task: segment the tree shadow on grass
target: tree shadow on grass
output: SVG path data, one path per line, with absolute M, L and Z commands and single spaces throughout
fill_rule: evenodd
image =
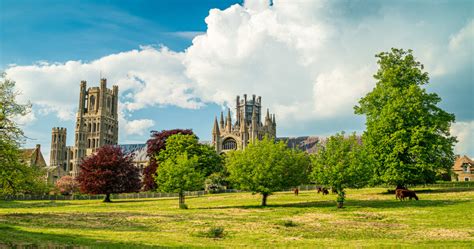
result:
M 55 234 L 40 232 L 31 232 L 22 230 L 12 226 L 0 225 L 0 248 L 68 248 L 73 249 L 92 248 L 125 248 L 129 249 L 142 248 L 173 248 L 172 246 L 152 246 L 144 244 L 128 242 L 118 242 L 92 238 L 76 235 L 75 236 L 60 234 Z M 195 245 L 182 245 L 176 246 L 174 248 L 183 248 L 196 247 Z
M 61 207 L 80 204 L 78 203 L 74 203 L 71 201 L 66 201 L 60 200 L 62 201 L 0 201 L 0 208 L 30 208 L 57 207 Z
M 469 201 L 465 200 L 424 200 L 414 201 L 416 200 L 408 201 L 386 200 L 347 200 L 343 203 L 345 207 L 357 207 L 384 208 L 388 209 L 393 208 L 416 207 L 434 207 L 454 205 L 464 203 Z M 254 209 L 277 208 L 336 208 L 336 201 L 312 201 L 310 202 L 287 203 L 281 204 L 268 204 L 267 206 L 255 205 L 244 205 L 222 206 L 210 207 L 196 208 L 199 209 L 230 209 L 234 208 L 241 209 Z

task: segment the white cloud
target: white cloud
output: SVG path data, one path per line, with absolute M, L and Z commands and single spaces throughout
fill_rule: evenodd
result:
M 18 115 L 13 118 L 14 121 L 18 124 L 22 126 L 26 126 L 30 125 L 36 121 L 37 119 L 35 114 L 33 113 L 35 112 L 30 112 L 25 115 Z
M 144 134 L 149 132 L 149 128 L 155 125 L 155 121 L 148 119 L 140 119 L 136 120 L 128 121 L 123 120 L 121 121 L 126 121 L 121 126 L 122 129 L 124 129 L 126 134 L 129 135 L 134 135 L 132 134 L 140 135 L 144 135 Z
M 457 137 L 458 141 L 458 142 L 455 147 L 455 153 L 463 155 L 468 155 L 472 158 L 474 155 L 469 155 L 470 152 L 471 154 L 474 150 L 474 121 L 469 121 L 471 122 L 457 122 L 452 125 L 451 130 L 452 135 Z
M 470 20 L 467 25 L 451 36 L 438 36 L 438 29 L 427 20 L 413 19 L 399 9 L 388 8 L 375 8 L 371 13 L 359 18 L 346 18 L 345 14 L 353 14 L 350 9 L 341 12 L 335 1 L 300 1 L 274 0 L 274 5 L 270 7 L 267 0 L 247 0 L 243 5 L 234 5 L 224 10 L 212 9 L 206 19 L 207 29 L 205 33 L 184 32 L 175 34 L 194 38 L 192 45 L 183 52 L 175 52 L 164 48 L 145 47 L 135 50 L 109 55 L 90 62 L 70 61 L 63 63 L 50 63 L 44 62 L 29 66 L 13 66 L 7 69 L 8 76 L 17 81 L 26 98 L 30 99 L 39 109 L 39 113 L 55 113 L 62 119 L 72 120 L 74 116 L 80 80 L 87 80 L 89 85 L 97 85 L 100 71 L 110 84 L 119 84 L 124 124 L 126 134 L 138 134 L 136 127 L 149 128 L 150 120 L 127 121 L 128 113 L 151 107 L 171 105 L 191 109 L 201 108 L 207 101 L 232 107 L 236 96 L 244 93 L 261 95 L 265 107 L 276 113 L 279 127 L 291 127 L 297 122 L 309 122 L 317 120 L 335 118 L 349 120 L 353 119 L 353 105 L 374 86 L 373 75 L 377 69 L 374 54 L 395 47 L 414 49 L 416 57 L 426 65 L 427 71 L 436 76 L 455 72 L 462 63 L 472 66 L 472 46 L 474 21 Z

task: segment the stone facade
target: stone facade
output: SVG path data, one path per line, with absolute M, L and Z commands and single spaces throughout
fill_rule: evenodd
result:
M 227 151 L 244 149 L 248 143 L 257 139 L 262 139 L 266 136 L 276 138 L 276 126 L 275 115 L 270 115 L 268 108 L 267 110 L 265 120 L 262 120 L 262 106 L 261 97 L 252 96 L 252 99 L 247 99 L 247 95 L 245 93 L 242 100 L 238 95 L 236 98 L 236 120 L 233 124 L 231 116 L 229 108 L 225 119 L 222 111 L 220 117 L 220 123 L 215 117 L 212 133 L 212 145 L 218 153 L 229 152 Z
M 82 159 L 92 154 L 100 147 L 106 145 L 117 145 L 118 141 L 118 86 L 113 86 L 113 89 L 108 89 L 106 79 L 100 79 L 100 87 L 91 87 L 86 89 L 87 84 L 86 81 L 81 81 L 78 108 L 76 119 L 74 146 L 66 146 L 67 129 L 59 127 L 52 128 L 52 135 L 50 165 L 51 168 L 61 168 L 64 174 L 70 174 L 74 177 L 78 175 L 80 170 L 79 165 Z

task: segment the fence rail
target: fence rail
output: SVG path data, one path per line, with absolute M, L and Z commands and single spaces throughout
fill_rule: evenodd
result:
M 7 200 L 95 200 L 104 199 L 106 195 L 87 195 L 77 194 L 68 196 L 62 195 L 15 195 L 5 196 L 0 199 Z M 142 192 L 138 193 L 131 193 L 115 194 L 111 194 L 111 199 L 131 199 L 154 198 L 165 198 L 178 197 L 178 193 L 172 193 L 150 192 Z M 184 196 L 201 196 L 209 193 L 209 191 L 186 191 Z M 223 193 L 242 192 L 239 190 L 229 189 L 219 191 L 219 193 Z
M 7 200 L 95 200 L 104 199 L 106 195 L 73 195 L 69 196 L 59 195 L 12 195 L 10 196 L 6 196 L 0 197 L 0 199 Z M 177 193 L 144 192 L 143 192 L 138 193 L 111 194 L 111 199 L 131 199 L 154 198 L 165 198 L 178 197 Z M 412 188 L 418 187 L 417 188 L 423 187 L 421 188 L 474 188 L 474 182 L 446 182 L 442 183 L 419 185 L 408 186 Z M 206 191 L 188 191 L 190 192 L 185 192 L 185 196 L 201 196 L 212 192 Z M 319 187 L 323 187 L 320 185 L 301 185 L 298 190 L 315 190 Z M 228 193 L 243 192 L 243 191 L 235 189 L 227 189 L 217 192 L 220 193 Z M 377 187 L 388 188 L 394 188 L 394 186 L 385 185 L 377 186 Z M 290 191 L 293 189 L 282 190 L 285 191 Z

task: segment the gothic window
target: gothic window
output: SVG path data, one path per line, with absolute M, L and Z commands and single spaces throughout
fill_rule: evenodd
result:
M 92 131 L 95 132 L 96 132 L 96 123 L 93 123 L 93 127 Z
M 95 110 L 95 96 L 93 95 L 91 95 L 90 99 L 89 103 L 90 101 L 90 108 L 91 110 Z
M 237 145 L 236 141 L 232 138 L 228 138 L 224 140 L 223 145 L 223 150 L 235 150 L 237 149 Z
M 111 97 L 107 98 L 107 106 L 110 111 L 111 107 L 111 98 L 109 98 Z

